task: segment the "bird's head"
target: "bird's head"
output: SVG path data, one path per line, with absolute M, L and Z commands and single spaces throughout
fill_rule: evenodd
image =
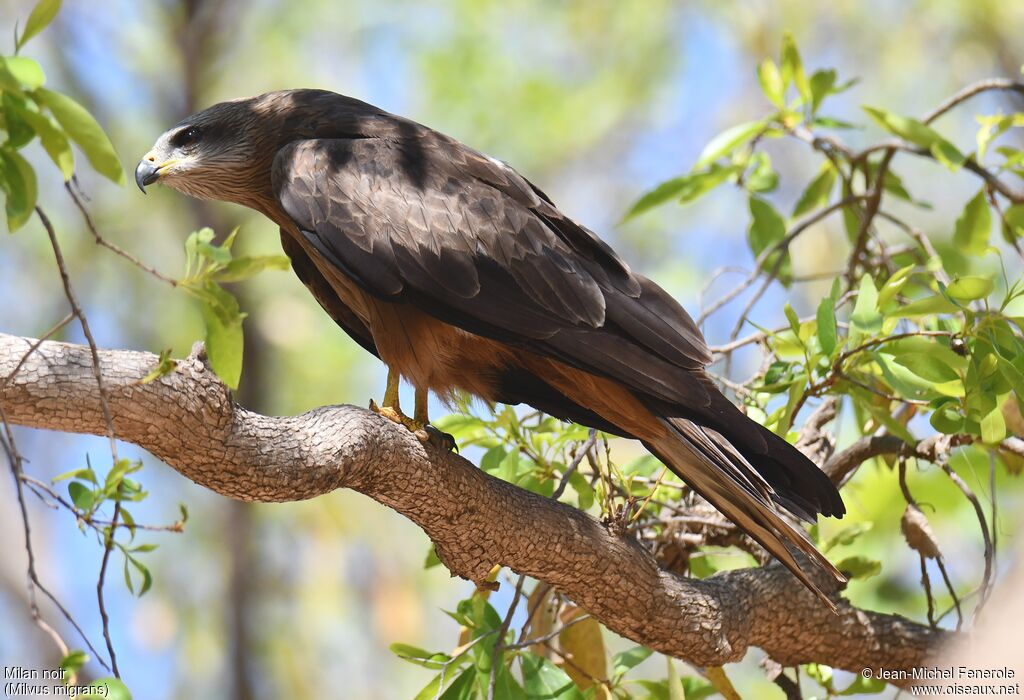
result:
M 151 150 L 143 156 L 135 171 L 136 182 L 144 193 L 147 185 L 159 182 L 192 197 L 233 202 L 253 206 L 252 198 L 254 194 L 262 195 L 269 186 L 269 167 L 278 144 L 273 142 L 279 130 L 274 128 L 279 122 L 274 118 L 280 115 L 281 100 L 274 100 L 272 94 L 220 103 L 186 118 L 160 135 Z

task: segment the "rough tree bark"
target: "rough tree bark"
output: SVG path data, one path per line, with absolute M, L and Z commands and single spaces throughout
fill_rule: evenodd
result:
M 900 617 L 856 609 L 844 601 L 835 617 L 782 567 L 775 565 L 721 573 L 699 581 L 660 570 L 651 555 L 636 542 L 617 535 L 592 516 L 489 476 L 461 457 L 425 447 L 404 429 L 370 412 L 350 406 L 327 406 L 290 418 L 263 416 L 240 407 L 196 352 L 178 363 L 175 372 L 145 385 L 140 380 L 158 363 L 155 354 L 103 349 L 99 358 L 117 436 L 144 448 L 188 478 L 225 496 L 250 501 L 291 501 L 315 497 L 341 487 L 354 489 L 412 519 L 433 540 L 440 558 L 454 575 L 481 582 L 496 563 L 552 584 L 618 634 L 702 667 L 740 660 L 751 646 L 759 647 L 784 666 L 814 661 L 855 672 L 865 668 L 908 669 L 924 665 L 952 635 Z M 45 341 L 24 360 L 33 340 L 0 333 L 0 404 L 8 421 L 20 425 L 69 432 L 104 434 L 106 429 L 88 347 Z

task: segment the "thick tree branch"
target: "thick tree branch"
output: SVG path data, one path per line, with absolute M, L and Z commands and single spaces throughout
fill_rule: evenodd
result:
M 842 602 L 836 617 L 779 565 L 723 573 L 699 581 L 660 570 L 651 555 L 635 541 L 616 536 L 594 517 L 486 475 L 461 457 L 427 448 L 402 428 L 367 411 L 349 406 L 329 406 L 291 417 L 267 417 L 241 408 L 196 354 L 179 363 L 173 373 L 144 385 L 140 380 L 158 363 L 155 354 L 116 350 L 99 352 L 105 392 L 118 437 L 143 447 L 192 480 L 225 495 L 243 500 L 286 501 L 309 498 L 343 487 L 355 489 L 405 515 L 422 527 L 453 574 L 481 582 L 496 563 L 553 585 L 616 632 L 658 650 L 705 667 L 741 659 L 750 646 L 758 646 L 783 665 L 815 661 L 856 672 L 865 667 L 906 669 L 923 665 L 951 635 L 895 616 L 859 610 Z M 34 340 L 0 334 L 0 400 L 9 421 L 23 426 L 102 435 L 107 431 L 88 348 L 45 340 L 23 361 Z

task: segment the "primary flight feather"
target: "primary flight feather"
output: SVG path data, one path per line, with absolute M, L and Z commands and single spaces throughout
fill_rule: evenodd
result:
M 388 388 L 380 412 L 425 436 L 427 391 L 449 398 L 458 389 L 490 401 L 529 405 L 557 417 L 639 440 L 688 484 L 770 552 L 828 604 L 833 605 L 793 557 L 795 548 L 838 581 L 845 579 L 813 546 L 803 531 L 780 515 L 779 507 L 806 521 L 820 514 L 841 517 L 846 510 L 837 489 L 815 465 L 783 439 L 745 416 L 717 390 L 703 369 L 712 359 L 701 333 L 685 310 L 654 282 L 636 273 L 595 233 L 565 217 L 542 191 L 508 166 L 438 132 L 349 97 L 321 90 L 290 90 L 218 104 L 185 119 L 162 135 L 136 168 L 140 188 L 158 180 L 191 196 L 240 203 L 264 214 L 280 226 L 282 243 L 297 275 L 336 322 L 364 348 L 378 356 L 389 368 Z M 411 420 L 398 407 L 399 377 L 416 387 L 416 409 Z

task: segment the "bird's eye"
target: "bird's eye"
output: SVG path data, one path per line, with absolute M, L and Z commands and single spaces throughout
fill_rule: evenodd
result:
M 187 127 L 177 132 L 172 139 L 172 145 L 177 148 L 183 148 L 193 145 L 199 141 L 201 135 L 199 129 L 195 127 Z

